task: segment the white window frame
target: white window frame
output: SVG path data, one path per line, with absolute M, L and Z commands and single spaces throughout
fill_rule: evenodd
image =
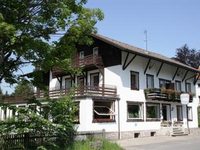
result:
M 99 52 L 99 47 L 94 47 L 93 50 L 93 56 L 98 56 Z
M 160 114 L 161 116 L 160 108 L 160 104 L 158 103 L 146 103 L 146 117 L 147 121 L 160 121 Z M 157 107 L 157 113 L 159 114 L 155 115 L 158 117 L 152 118 L 147 117 L 147 113 L 148 115 L 147 111 L 148 109 L 147 108 L 148 106 L 152 106 Z
M 105 101 L 93 100 L 93 122 L 110 122 L 115 122 L 115 114 L 116 116 L 115 111 L 115 102 L 113 101 Z M 98 115 L 99 116 L 110 116 L 110 119 L 105 119 L 105 121 L 104 120 L 104 118 L 95 118 L 94 114 Z M 107 112 L 103 113 L 98 111 L 97 108 L 103 108 L 108 110 Z M 105 104 L 110 103 L 111 103 L 110 106 L 111 107 L 109 107 Z M 95 101 L 96 103 L 100 102 L 99 103 L 98 105 L 95 105 Z
M 132 102 L 128 101 L 127 104 L 127 121 L 136 120 L 144 120 L 144 108 L 142 107 L 144 107 L 143 103 L 136 102 Z M 129 106 L 139 106 L 139 110 L 138 115 L 140 116 L 136 117 L 131 118 L 129 115 L 130 111 L 129 113 Z
M 84 59 L 84 51 L 80 51 L 79 54 L 79 59 Z
M 154 75 L 148 74 L 146 74 L 146 85 L 147 89 L 150 88 L 154 88 Z M 152 84 L 152 85 L 149 86 L 148 82 L 149 84 L 148 80 L 149 81 L 148 79 L 153 79 L 151 80 Z M 153 87 L 150 87 L 151 86 Z
M 177 107 L 177 121 L 183 121 L 183 107 L 181 105 L 177 105 L 176 109 Z
M 177 92 L 181 92 L 182 90 L 181 81 L 176 80 L 175 83 L 175 89 Z

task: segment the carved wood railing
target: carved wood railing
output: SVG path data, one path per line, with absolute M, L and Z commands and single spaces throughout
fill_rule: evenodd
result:
M 173 101 L 180 102 L 180 94 L 183 92 L 178 92 L 174 90 L 170 89 L 163 89 L 157 88 L 154 88 L 150 89 L 146 89 L 144 90 L 145 96 L 147 100 L 158 100 L 169 101 Z M 190 93 L 189 92 L 190 98 L 189 102 L 192 102 L 194 94 Z
M 76 88 L 75 88 L 74 92 L 75 96 L 95 96 L 112 97 L 117 97 L 117 91 L 116 87 L 112 86 L 105 85 L 97 86 L 88 86 L 84 85 L 86 86 L 80 86 Z M 50 90 L 46 92 L 41 91 L 37 93 L 35 93 L 36 98 L 43 98 L 47 97 L 52 98 L 56 98 L 64 96 L 70 93 L 70 89 L 53 89 L 55 90 Z
M 85 58 L 80 58 L 78 57 L 74 58 L 73 65 L 75 67 L 84 67 L 92 65 L 103 65 L 102 57 L 98 55 L 89 55 L 87 56 L 83 57 Z

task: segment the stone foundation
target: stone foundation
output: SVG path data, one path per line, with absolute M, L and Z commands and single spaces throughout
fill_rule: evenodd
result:
M 169 127 L 164 127 L 159 130 L 148 130 L 132 131 L 121 132 L 121 139 L 127 139 L 138 138 L 145 137 L 162 136 L 170 136 L 171 134 L 171 128 Z M 100 138 L 102 137 L 111 140 L 117 140 L 119 135 L 118 132 L 112 132 L 98 131 L 100 132 L 96 132 L 82 133 L 78 135 L 77 136 L 78 139 L 84 139 L 94 137 Z M 200 135 L 200 128 L 191 128 L 190 131 L 190 135 Z M 186 128 L 185 130 L 187 130 Z

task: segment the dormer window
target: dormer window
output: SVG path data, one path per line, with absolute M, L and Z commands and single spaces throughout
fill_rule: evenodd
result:
M 98 56 L 98 50 L 99 48 L 98 47 L 94 47 L 93 50 L 93 54 L 94 56 Z
M 79 54 L 79 59 L 84 59 L 84 51 L 80 51 Z

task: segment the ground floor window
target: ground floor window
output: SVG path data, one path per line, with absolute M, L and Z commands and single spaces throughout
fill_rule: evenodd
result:
M 79 119 L 80 114 L 79 116 L 80 112 L 79 114 L 80 110 L 80 102 L 75 102 L 76 108 L 74 119 L 74 123 L 79 123 L 80 121 L 80 117 Z
M 192 107 L 188 106 L 190 107 L 187 107 L 187 109 L 188 121 L 192 121 L 193 119 L 192 111 Z
M 143 103 L 129 102 L 127 102 L 127 119 L 128 121 L 143 120 Z
M 115 109 L 114 101 L 104 101 L 94 100 L 93 103 L 93 122 L 114 122 L 115 120 L 115 111 L 114 107 Z
M 177 106 L 177 121 L 183 121 L 183 117 L 182 106 Z
M 146 113 L 147 121 L 159 121 L 160 119 L 160 104 L 152 103 L 147 103 L 146 106 Z

